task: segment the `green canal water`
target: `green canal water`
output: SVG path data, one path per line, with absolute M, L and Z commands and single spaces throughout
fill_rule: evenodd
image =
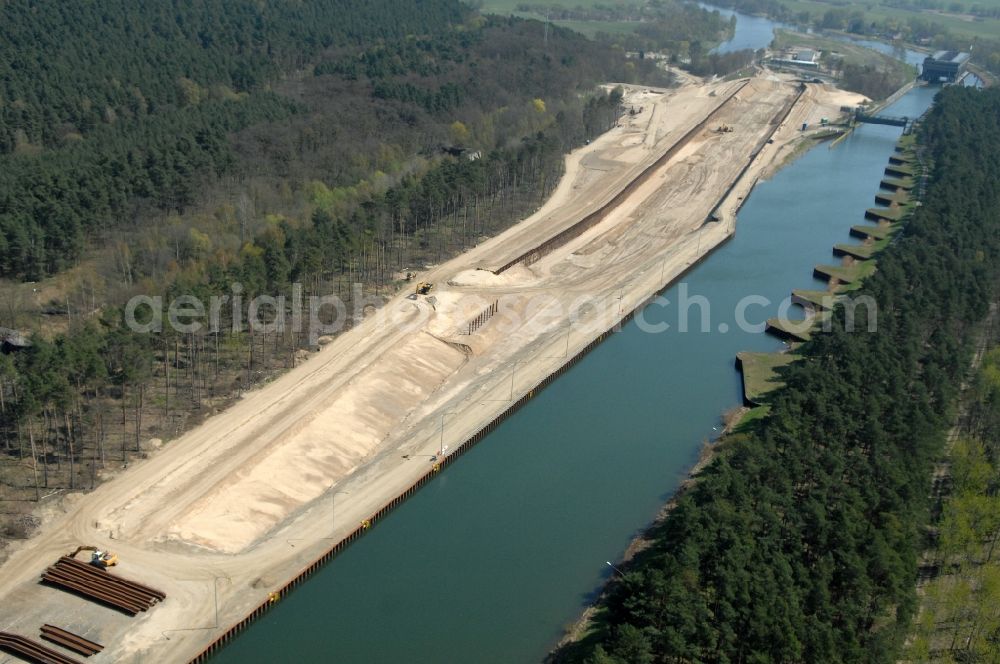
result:
M 634 321 L 595 350 L 478 445 L 277 606 L 212 660 L 219 664 L 242 662 L 436 663 L 453 662 L 503 663 L 539 661 L 591 600 L 611 571 L 604 561 L 614 561 L 675 490 L 724 411 L 740 403 L 740 381 L 733 362 L 738 350 L 777 350 L 782 344 L 764 334 L 740 331 L 734 313 L 738 301 L 749 294 L 767 297 L 773 304 L 747 310 L 751 323 L 773 316 L 792 289 L 813 287 L 812 266 L 832 262 L 832 244 L 848 241 L 849 226 L 862 222 L 900 132 L 893 127 L 863 126 L 833 150 L 821 145 L 757 187 L 741 212 L 736 236 L 683 279 L 690 298 L 701 294 L 711 303 L 711 332 L 644 334 Z M 935 90 L 922 88 L 911 92 L 886 112 L 895 115 L 918 115 L 931 104 Z M 677 323 L 678 308 L 650 306 L 645 320 Z M 663 293 L 673 303 L 679 299 L 679 283 Z

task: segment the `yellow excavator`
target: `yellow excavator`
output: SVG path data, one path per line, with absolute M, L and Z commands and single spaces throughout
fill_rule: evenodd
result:
M 69 554 L 69 558 L 75 558 L 77 554 L 83 551 L 91 551 L 91 556 L 90 563 L 101 568 L 106 568 L 114 566 L 118 564 L 118 553 L 102 551 L 93 546 L 79 546 L 76 550 Z
M 415 294 L 426 295 L 433 288 L 433 284 L 428 282 L 421 282 L 417 284 Z

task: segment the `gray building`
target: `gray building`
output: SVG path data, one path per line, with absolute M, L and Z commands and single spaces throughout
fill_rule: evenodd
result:
M 926 58 L 923 63 L 921 78 L 932 83 L 947 82 L 954 82 L 963 70 L 970 57 L 968 53 L 953 51 L 939 51 Z

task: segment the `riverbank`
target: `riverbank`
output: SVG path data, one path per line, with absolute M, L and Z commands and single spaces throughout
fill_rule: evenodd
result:
M 772 305 L 748 311 L 751 324 L 779 315 L 790 288 L 808 278 L 817 263 L 827 262 L 832 245 L 845 240 L 845 222 L 870 204 L 899 130 L 867 125 L 840 150 L 814 150 L 757 186 L 740 213 L 739 232 L 639 315 L 534 398 L 455 464 L 293 593 L 217 656 L 219 664 L 234 663 L 262 657 L 336 658 L 344 662 L 391 661 L 478 661 L 487 664 L 541 660 L 614 572 L 603 562 L 621 559 L 624 546 L 651 521 L 697 461 L 702 441 L 715 436 L 720 415 L 742 401 L 741 384 L 732 360 L 740 351 L 774 352 L 783 346 L 777 339 L 744 327 L 735 313 L 748 296 L 768 298 Z M 693 300 L 710 304 L 708 327 L 701 328 L 698 304 L 692 302 L 687 333 L 680 333 L 685 305 Z M 923 88 L 906 99 L 898 112 L 917 116 L 916 104 L 931 100 Z
M 995 208 L 988 149 L 976 149 L 1000 141 L 995 122 L 998 95 L 951 87 L 940 94 L 938 108 L 925 119 L 927 131 L 921 146 L 931 164 L 966 164 L 967 168 L 941 169 L 928 186 L 924 203 L 909 220 L 905 240 L 880 255 L 880 269 L 860 293 L 874 299 L 864 317 L 870 325 L 841 330 L 802 350 L 807 359 L 785 375 L 786 389 L 775 395 L 770 415 L 706 473 L 665 523 L 649 556 L 615 587 L 601 631 L 567 661 L 606 659 L 613 661 L 696 660 L 714 657 L 768 661 L 863 660 L 875 652 L 888 661 L 897 660 L 916 607 L 912 585 L 926 512 L 924 493 L 943 443 L 979 321 L 994 297 L 997 216 L 934 212 L 959 192 L 962 210 Z M 948 257 L 939 265 L 914 270 L 926 255 L 942 253 Z M 909 357 L 892 353 L 891 349 L 933 339 Z M 941 134 L 941 127 L 956 127 L 956 118 L 970 118 L 959 134 Z M 948 275 L 968 288 L 951 289 Z M 953 313 L 935 318 L 943 305 Z M 927 296 L 916 301 L 909 293 L 920 292 Z M 959 245 L 966 249 L 950 253 L 946 248 Z
M 679 500 L 697 483 L 699 476 L 723 451 L 731 434 L 739 428 L 744 417 L 751 409 L 744 406 L 729 410 L 722 415 L 723 427 L 717 438 L 713 440 L 704 440 L 697 460 L 690 468 L 669 499 L 658 512 L 655 518 L 639 533 L 632 538 L 620 559 L 614 563 L 615 574 L 620 574 L 619 566 L 626 567 L 639 555 L 654 543 L 654 535 L 677 505 Z M 554 656 L 560 649 L 582 640 L 594 626 L 596 618 L 606 600 L 611 584 L 610 579 L 601 589 L 599 593 L 565 632 L 564 636 L 556 644 L 545 661 L 553 664 L 558 661 Z
M 66 499 L 65 510 L 8 560 L 0 587 L 4 628 L 27 632 L 33 624 L 85 613 L 88 603 L 34 583 L 41 568 L 82 542 L 117 550 L 122 560 L 119 573 L 165 590 L 168 599 L 139 620 L 93 612 L 95 639 L 108 645 L 108 657 L 121 658 L 141 653 L 168 662 L 192 657 L 291 580 L 430 471 L 434 463 L 503 412 L 635 308 L 733 234 L 735 211 L 781 144 L 797 139 L 799 119 L 830 113 L 823 88 L 810 85 L 798 106 L 786 109 L 798 92 L 778 79 L 758 78 L 736 95 L 740 82 L 669 91 L 630 90 L 630 102 L 646 109 L 568 159 L 566 176 L 547 205 L 521 225 L 419 278 L 437 283 L 430 297 L 399 295 L 377 315 L 335 340 L 317 356 L 91 494 Z M 489 272 L 611 200 L 692 127 L 712 120 L 599 224 L 534 263 L 495 276 Z M 495 301 L 501 310 L 473 334 L 465 334 L 468 322 Z M 588 310 L 565 308 L 584 295 L 590 299 Z M 714 206 L 720 210 L 720 222 L 702 223 Z M 785 128 L 769 122 L 790 110 Z M 717 133 L 715 123 L 737 127 L 732 133 Z M 720 206 L 715 193 L 733 187 Z M 747 170 L 742 160 L 762 149 Z
M 595 599 L 587 607 L 551 651 L 547 661 L 554 662 L 562 661 L 559 657 L 592 636 L 593 631 L 600 628 L 600 614 L 604 609 L 611 588 L 616 580 L 616 576 L 624 573 L 619 566 L 627 570 L 636 557 L 655 543 L 657 533 L 683 496 L 696 485 L 703 470 L 709 466 L 729 444 L 738 443 L 740 430 L 753 425 L 754 421 L 771 407 L 756 402 L 756 409 L 745 406 L 727 412 L 723 418 L 725 426 L 716 440 L 710 442 L 705 440 L 699 459 L 651 523 L 631 540 L 622 557 L 614 567 L 616 574 L 609 579 Z M 913 89 L 914 84 L 910 83 L 878 107 L 884 108 L 896 102 Z M 747 354 L 752 356 L 788 358 L 787 352 L 793 352 L 799 344 L 792 344 L 778 353 L 764 354 Z M 737 356 L 743 378 L 744 403 L 750 403 L 746 381 L 746 369 L 743 365 L 743 353 Z M 903 154 L 913 154 L 897 144 L 896 151 L 889 155 L 891 168 L 892 159 L 900 160 Z M 871 268 L 869 274 L 874 271 L 875 260 L 873 256 L 868 256 L 865 265 Z M 781 365 L 787 364 L 789 359 L 781 359 Z M 754 394 L 759 398 L 760 384 Z M 833 287 L 830 291 L 831 296 L 837 289 Z M 852 286 L 860 287 L 860 280 Z

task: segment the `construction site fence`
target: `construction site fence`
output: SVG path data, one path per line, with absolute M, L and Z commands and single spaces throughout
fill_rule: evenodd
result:
M 468 323 L 467 328 L 466 335 L 471 335 L 487 322 L 496 314 L 499 309 L 499 301 L 495 300 L 491 305 L 484 310 L 474 319 Z

